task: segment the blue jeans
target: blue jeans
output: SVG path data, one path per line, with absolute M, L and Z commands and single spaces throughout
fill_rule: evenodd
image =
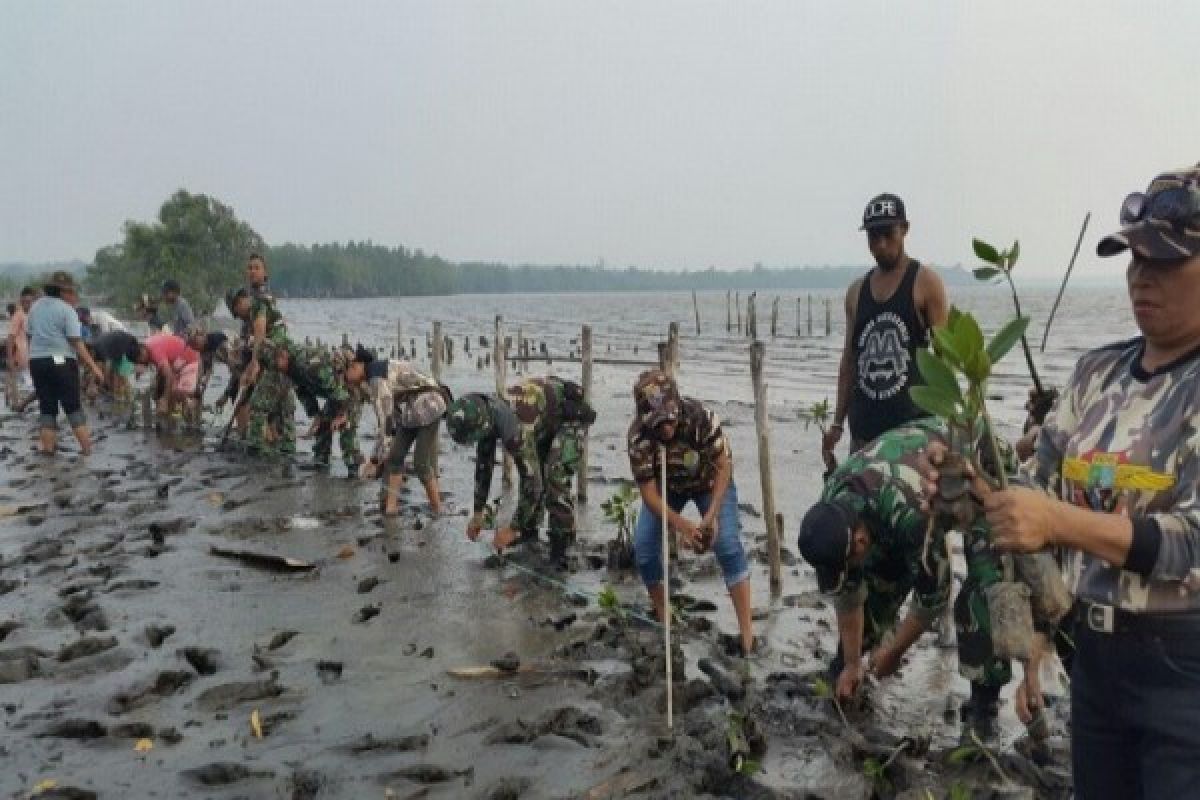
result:
M 740 527 L 736 486 L 730 482 L 717 515 L 717 534 L 712 546 L 728 588 L 749 579 L 749 567 L 740 537 Z M 662 520 L 643 505 L 638 515 L 634 538 L 635 559 L 640 576 L 647 588 L 655 587 L 663 581 L 662 546 Z M 694 502 L 701 515 L 707 513 L 712 500 L 712 492 L 680 493 L 668 492 L 667 503 L 672 510 L 679 514 L 689 501 Z

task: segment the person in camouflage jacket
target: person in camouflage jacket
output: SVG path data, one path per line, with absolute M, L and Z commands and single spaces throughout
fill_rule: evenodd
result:
M 595 413 L 584 400 L 580 386 L 556 377 L 530 378 L 510 387 L 503 397 L 471 393 L 455 400 L 446 411 L 447 430 L 456 444 L 476 444 L 474 513 L 467 527 L 467 536 L 474 541 L 482 530 L 499 442 L 512 457 L 520 475 L 518 506 L 510 523 L 496 532 L 495 545 L 499 551 L 511 544 L 519 533 L 524 541 L 535 540 L 544 509 L 547 516 L 552 563 L 560 567 L 564 565 L 566 548 L 576 531 L 571 487 L 587 428 L 594 422 Z
M 343 460 L 348 470 L 347 477 L 352 479 L 359 477 L 359 471 L 365 459 L 358 442 L 357 430 L 360 423 L 364 394 L 345 380 L 345 374 L 349 366 L 355 362 L 355 352 L 347 348 L 334 348 L 328 355 L 328 361 L 333 371 L 336 382 L 346 394 L 341 410 L 345 418 L 344 424 L 336 431 Z M 331 458 L 334 434 L 332 408 L 330 402 L 321 408 L 317 397 L 297 383 L 297 395 L 310 417 L 314 420 L 310 434 L 315 437 L 313 448 L 314 463 L 318 466 L 329 466 Z
M 820 500 L 804 517 L 798 542 L 802 555 L 816 570 L 819 590 L 832 595 L 839 631 L 839 648 L 831 667 L 839 699 L 854 695 L 863 675 L 861 653 L 870 652 L 870 670 L 880 678 L 894 673 L 907 650 L 946 608 L 952 589 L 952 570 L 943 532 L 929 524 L 929 514 L 922 509 L 921 457 L 931 443 L 945 444 L 948 432 L 941 421 L 930 417 L 890 430 L 851 455 L 828 478 Z M 963 710 L 965 726 L 987 732 L 993 728 L 1000 691 L 1012 678 L 1011 663 L 994 655 L 986 590 L 1004 578 L 999 555 L 991 546 L 985 524 L 979 522 L 963 534 L 967 574 L 954 606 L 960 673 L 971 683 L 971 699 Z M 898 614 L 911 592 L 913 599 L 907 616 L 897 624 Z M 1053 627 L 1047 620 L 1037 621 L 1044 633 Z
M 717 415 L 694 399 L 681 396 L 673 378 L 659 370 L 649 370 L 640 375 L 634 387 L 635 415 L 626 437 L 631 473 L 640 490 L 642 502 L 634 534 L 635 561 L 659 619 L 666 613 L 666 594 L 663 586 L 662 541 L 662 519 L 665 514 L 670 528 L 698 553 L 713 548 L 736 612 L 744 655 L 753 651 L 754 640 L 749 569 L 741 539 L 731 451 Z M 703 516 L 699 526 L 683 517 L 681 512 L 690 501 Z M 666 465 L 667 487 L 661 486 L 664 457 Z

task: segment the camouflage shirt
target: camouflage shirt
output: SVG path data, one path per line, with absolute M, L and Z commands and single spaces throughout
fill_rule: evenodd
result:
M 713 488 L 721 455 L 732 456 L 728 441 L 723 431 L 718 416 L 695 399 L 684 397 L 680 405 L 680 414 L 675 437 L 666 447 L 668 489 L 670 493 L 690 494 L 708 492 Z M 660 481 L 662 467 L 659 457 L 660 442 L 635 418 L 627 434 L 628 455 L 634 482 Z
M 1078 598 L 1135 612 L 1200 610 L 1200 354 L 1195 352 L 1152 373 L 1140 367 L 1145 343 L 1140 337 L 1089 352 L 1080 359 L 1056 407 L 1041 430 L 1034 454 L 1022 468 L 1023 479 L 1068 503 L 1095 511 L 1123 514 L 1132 520 L 1135 535 L 1125 569 L 1116 568 L 1095 555 L 1072 551 L 1067 556 L 1068 583 Z
M 493 433 L 478 442 L 476 456 L 474 510 L 479 513 L 486 505 L 495 467 L 497 442 L 501 442 L 514 461 L 520 474 L 519 500 L 511 525 L 518 530 L 526 530 L 537 525 L 537 510 L 544 491 L 544 478 L 540 452 L 565 424 L 589 425 L 590 408 L 579 409 L 567 383 L 555 376 L 525 380 L 508 388 L 504 400 L 491 400 Z
M 867 597 L 866 575 L 870 574 L 874 580 L 914 586 L 913 612 L 931 620 L 946 607 L 951 593 L 951 571 L 941 536 L 928 547 L 929 570 L 921 563 L 929 517 L 921 511 L 921 478 L 916 466 L 918 458 L 931 442 L 946 442 L 945 429 L 937 419 L 923 419 L 890 430 L 848 457 L 833 473 L 825 484 L 821 499 L 848 498 L 870 530 L 870 544 L 864 564 L 849 568 L 845 582 L 832 599 L 837 610 L 846 611 L 860 607 Z
M 251 310 L 249 319 L 243 322 L 242 334 L 247 341 L 253 342 L 254 322 L 261 317 L 266 319 L 266 338 L 278 343 L 284 343 L 288 341 L 287 332 L 282 313 L 276 308 L 275 300 L 265 286 L 248 288 L 251 301 Z
M 367 367 L 366 397 L 374 410 L 377 426 L 376 446 L 372 459 L 382 462 L 390 448 L 390 438 L 386 435 L 388 419 L 392 418 L 396 428 L 421 428 L 436 422 L 446 412 L 447 402 L 438 383 L 412 366 L 408 361 L 396 359 L 377 359 Z
M 349 410 L 350 395 L 344 383 L 335 373 L 330 352 L 322 348 L 291 345 L 289 349 L 289 364 L 287 374 L 294 386 L 297 395 L 305 405 L 306 411 L 311 418 L 319 413 L 332 419 Z M 316 407 L 318 398 L 327 400 L 325 407 L 321 412 Z

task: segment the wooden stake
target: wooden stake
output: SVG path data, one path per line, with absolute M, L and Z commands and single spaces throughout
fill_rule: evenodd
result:
M 737 313 L 737 328 L 739 335 L 743 332 L 742 313 L 740 302 L 740 293 L 735 292 L 735 305 Z
M 801 303 L 801 298 L 797 295 L 796 316 L 796 323 L 795 332 L 798 339 L 801 335 L 801 320 L 802 316 Z
M 807 336 L 811 338 L 813 335 L 813 298 L 810 293 L 807 297 Z
M 503 332 L 503 320 L 502 315 L 496 315 L 493 346 L 493 359 L 495 371 L 495 383 L 497 397 L 501 399 L 505 398 L 506 380 L 506 350 Z M 506 490 L 512 487 L 513 477 L 512 478 L 513 465 L 511 457 L 505 449 L 503 459 L 502 484 Z
M 672 607 L 670 601 L 670 590 L 669 571 L 670 557 L 668 515 L 665 508 L 661 518 L 662 522 L 661 539 L 663 570 L 663 583 L 664 603 L 663 622 L 665 646 L 666 702 L 667 724 L 668 731 L 673 730 L 673 698 L 671 628 Z M 659 458 L 661 465 L 661 495 L 665 507 L 668 494 L 666 446 L 659 446 Z
M 726 296 L 727 314 L 727 325 L 726 327 L 727 333 L 732 331 L 732 319 L 731 296 L 731 292 L 727 290 Z
M 679 323 L 670 321 L 668 329 L 668 347 L 672 373 L 673 375 L 677 372 L 680 365 L 679 330 Z
M 825 330 L 826 336 L 830 336 L 832 333 L 832 323 L 831 302 L 831 298 L 825 297 Z
M 347 333 L 343 332 L 342 337 L 342 348 L 349 348 L 349 337 Z
M 592 329 L 590 325 L 583 325 L 581 333 L 581 356 L 582 360 L 581 381 L 585 403 L 590 405 L 592 401 L 592 373 L 593 369 L 592 354 L 593 349 L 592 334 Z M 577 497 L 582 502 L 587 502 L 589 475 L 589 448 L 587 430 L 585 432 L 581 446 L 579 468 L 577 479 Z
M 698 306 L 697 295 L 695 290 L 692 290 L 692 297 L 695 317 L 696 335 L 699 336 L 701 332 L 700 316 Z
M 672 365 L 669 353 L 669 344 L 666 342 L 659 342 L 657 345 L 658 351 L 659 369 L 668 375 L 673 375 Z
M 763 517 L 767 527 L 770 585 L 773 596 L 781 592 L 780 532 L 776 515 L 769 442 L 767 385 L 764 381 L 763 368 L 765 349 L 763 343 L 756 341 L 751 346 L 751 368 L 755 405 L 755 423 L 758 446 L 760 481 L 762 489 Z
M 404 353 L 403 326 L 402 320 L 397 319 L 396 327 L 397 345 L 397 353 L 402 355 Z
M 777 328 L 779 312 L 779 299 L 777 295 L 773 300 L 771 316 L 771 335 L 773 339 L 777 336 Z
M 433 344 L 431 352 L 430 373 L 435 382 L 441 383 L 442 367 L 442 349 L 441 345 L 443 338 L 441 321 L 434 321 L 433 326 Z M 439 464 L 438 455 L 438 448 L 434 447 L 431 455 L 432 467 L 436 476 Z
M 519 326 L 517 331 L 516 350 L 518 356 L 527 356 L 526 347 L 526 342 L 523 335 L 523 327 Z M 520 374 L 526 369 L 518 365 L 515 369 L 516 374 Z M 515 362 L 519 364 L 520 362 Z

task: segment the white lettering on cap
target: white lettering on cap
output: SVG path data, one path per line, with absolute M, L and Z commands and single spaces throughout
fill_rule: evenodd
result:
M 867 210 L 866 217 L 867 220 L 873 219 L 877 217 L 894 217 L 898 215 L 895 202 L 890 200 L 876 202 L 869 205 Z

